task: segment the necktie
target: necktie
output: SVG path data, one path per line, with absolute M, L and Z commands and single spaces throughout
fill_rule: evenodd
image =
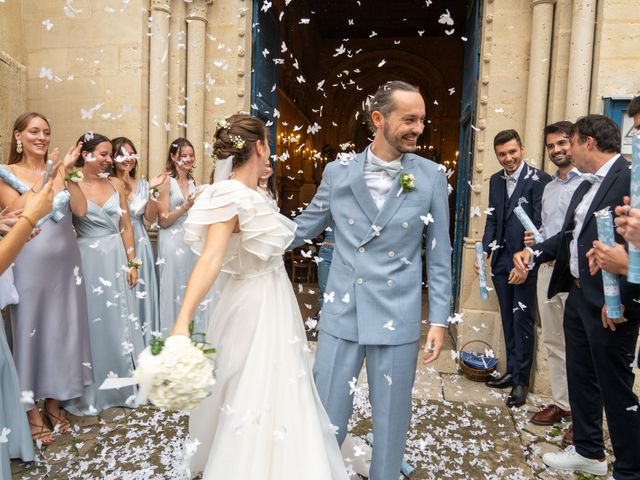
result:
M 386 162 L 375 157 L 369 154 L 365 166 L 365 170 L 370 172 L 374 172 L 385 171 L 389 175 L 394 178 L 399 174 L 402 168 L 401 162 L 399 161 Z

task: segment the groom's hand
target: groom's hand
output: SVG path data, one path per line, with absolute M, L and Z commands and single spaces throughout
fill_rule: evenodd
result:
M 439 326 L 431 326 L 429 330 L 424 350 L 423 363 L 426 365 L 435 361 L 439 356 L 443 346 L 446 328 Z

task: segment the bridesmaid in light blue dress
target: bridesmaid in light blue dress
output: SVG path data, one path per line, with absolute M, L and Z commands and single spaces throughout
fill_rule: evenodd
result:
M 168 174 L 163 172 L 148 181 L 142 178 L 136 179 L 139 156 L 133 142 L 125 137 L 118 137 L 112 140 L 112 153 L 114 161 L 112 173 L 124 183 L 128 193 L 128 202 L 129 212 L 134 234 L 136 257 L 141 262 L 141 266 L 138 270 L 139 275 L 136 296 L 140 322 L 148 342 L 152 331 L 156 329 L 159 322 L 159 308 L 158 285 L 155 267 L 155 260 L 150 239 L 144 221 L 152 223 L 157 219 L 157 200 L 154 196 L 156 188 L 168 180 Z
M 84 180 L 80 185 L 87 199 L 88 207 L 87 215 L 81 218 L 74 217 L 74 225 L 77 232 L 85 278 L 84 282 L 87 294 L 93 371 L 95 382 L 86 388 L 82 397 L 65 403 L 65 408 L 75 415 L 94 415 L 111 406 L 135 406 L 135 392 L 133 387 L 99 391 L 100 386 L 108 376 L 129 377 L 134 369 L 136 360 L 146 344 L 139 318 L 135 294 L 138 272 L 131 262 L 135 260 L 134 238 L 128 211 L 125 186 L 118 178 L 107 179 L 112 163 L 112 148 L 110 139 L 95 133 L 85 135 L 81 152 Z
M 20 458 L 24 461 L 33 461 L 35 456 L 31 434 L 24 407 L 20 402 L 20 387 L 17 373 L 6 338 L 3 319 L 0 315 L 0 478 L 11 478 L 10 458 Z M 8 305 L 18 303 L 18 295 L 13 282 L 11 267 L 0 276 L 0 310 Z M 3 432 L 6 427 L 10 430 L 6 440 L 2 441 Z
M 180 309 L 188 280 L 198 258 L 184 241 L 184 231 L 183 226 L 190 209 L 198 195 L 197 185 L 191 174 L 195 161 L 194 147 L 187 139 L 178 138 L 170 146 L 166 167 L 170 180 L 159 187 L 158 207 L 159 224 L 157 264 L 160 289 L 160 321 L 157 329 L 163 335 L 168 335 Z M 197 310 L 194 317 L 194 333 L 207 332 L 208 312 L 211 302 L 211 296 L 207 295 Z

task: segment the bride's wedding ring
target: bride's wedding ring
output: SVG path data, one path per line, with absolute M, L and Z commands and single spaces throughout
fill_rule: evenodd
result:
M 627 216 L 632 207 L 629 205 L 625 205 L 622 210 L 623 214 L 623 215 Z

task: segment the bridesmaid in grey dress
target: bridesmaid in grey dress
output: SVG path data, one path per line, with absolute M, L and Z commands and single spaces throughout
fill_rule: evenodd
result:
M 21 300 L 19 304 L 11 306 L 10 312 L 12 327 L 13 353 L 22 391 L 32 392 L 32 398 L 24 403 L 33 437 L 45 444 L 53 442 L 51 431 L 46 425 L 35 402 L 44 398 L 44 414 L 58 433 L 67 433 L 71 427 L 58 402 L 82 396 L 83 388 L 93 382 L 86 303 L 79 249 L 72 227 L 72 213 L 80 217 L 85 214 L 87 206 L 83 192 L 75 182 L 65 180 L 66 171 L 71 168 L 79 153 L 77 146 L 69 150 L 54 180 L 55 206 L 53 215 L 42 226 L 41 233 L 27 243 L 15 261 L 14 269 L 15 285 Z M 19 116 L 14 125 L 12 143 L 6 173 L 6 181 L 0 181 L 0 208 L 7 208 L 11 211 L 24 207 L 24 193 L 32 189 L 39 190 L 42 185 L 51 133 L 49 124 L 45 117 L 36 113 L 27 113 Z M 55 150 L 51 157 L 58 156 Z
M 82 259 L 82 265 L 85 276 L 84 283 L 87 294 L 93 371 L 95 382 L 86 388 L 82 397 L 65 403 L 65 408 L 75 415 L 94 415 L 107 408 L 115 406 L 134 406 L 134 387 L 115 390 L 98 390 L 107 376 L 115 374 L 119 377 L 129 377 L 133 371 L 137 357 L 145 347 L 145 339 L 138 318 L 135 290 L 138 276 L 137 269 L 130 263 L 135 260 L 134 238 L 127 205 L 125 186 L 118 178 L 107 179 L 112 162 L 112 147 L 109 139 L 96 133 L 85 135 L 79 161 L 83 166 L 83 180 L 80 185 L 87 199 L 88 210 L 84 218 L 73 217 Z
M 134 234 L 136 255 L 142 266 L 138 270 L 139 274 L 136 295 L 140 320 L 147 342 L 150 338 L 151 331 L 157 328 L 159 307 L 158 286 L 151 242 L 143 220 L 153 223 L 157 217 L 157 199 L 152 197 L 152 191 L 168 179 L 168 174 L 163 172 L 148 181 L 142 178 L 136 179 L 139 157 L 132 141 L 124 137 L 118 137 L 112 140 L 113 169 L 112 173 L 125 184 L 128 195 L 128 202 L 129 212 Z
M 164 335 L 168 335 L 180 309 L 188 280 L 198 258 L 184 241 L 184 231 L 183 226 L 189 211 L 199 193 L 195 181 L 191 175 L 195 160 L 193 145 L 186 139 L 180 138 L 170 144 L 166 167 L 170 180 L 159 187 L 158 205 L 159 225 L 157 264 L 160 289 L 160 321 L 157 329 Z M 198 333 L 207 331 L 208 316 L 207 312 L 212 299 L 208 296 L 200 305 L 194 319 L 195 326 L 194 331 Z

